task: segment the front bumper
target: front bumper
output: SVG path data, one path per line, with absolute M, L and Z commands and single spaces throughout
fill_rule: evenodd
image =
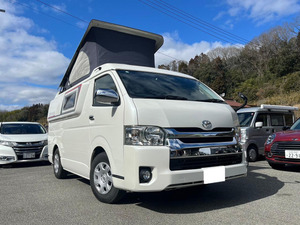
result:
M 2 165 L 14 163 L 28 162 L 43 161 L 48 161 L 48 145 L 44 146 L 39 156 L 37 156 L 34 158 L 29 158 L 23 159 L 25 158 L 19 159 L 19 158 L 13 148 L 11 147 L 0 145 L 0 165 Z
M 225 180 L 247 175 L 247 164 L 243 153 L 242 163 L 225 166 L 208 167 L 204 168 L 180 170 L 170 171 L 170 148 L 165 146 L 161 147 L 148 147 L 144 146 L 140 147 L 136 146 L 124 146 L 124 162 L 127 162 L 124 166 L 124 174 L 115 176 L 113 179 L 114 185 L 118 188 L 136 192 L 158 191 L 202 184 L 205 183 L 204 175 L 206 168 L 213 168 L 225 171 Z M 150 167 L 152 172 L 152 180 L 148 183 L 140 183 L 139 178 L 139 167 Z M 117 177 L 123 177 L 121 179 Z

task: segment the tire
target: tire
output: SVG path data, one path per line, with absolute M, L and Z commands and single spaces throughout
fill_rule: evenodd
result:
M 98 200 L 105 203 L 115 203 L 121 199 L 124 196 L 125 192 L 114 187 L 113 185 L 112 174 L 109 162 L 107 155 L 104 152 L 97 155 L 92 162 L 90 173 L 90 183 L 93 193 Z
M 285 165 L 283 164 L 277 164 L 268 162 L 270 166 L 274 169 L 279 170 L 281 170 L 285 168 Z
M 247 150 L 247 158 L 249 162 L 253 162 L 257 161 L 258 157 L 258 153 L 257 148 L 253 147 L 255 146 L 250 146 Z
M 58 150 L 55 150 L 53 157 L 53 169 L 55 177 L 59 179 L 63 179 L 67 177 L 67 171 L 64 170 L 61 164 L 61 162 L 60 155 Z

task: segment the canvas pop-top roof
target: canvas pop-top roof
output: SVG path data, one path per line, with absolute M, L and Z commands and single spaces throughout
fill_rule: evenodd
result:
M 89 25 L 72 59 L 60 85 L 62 91 L 63 91 L 73 86 L 91 75 L 92 71 L 97 67 L 105 63 L 118 63 L 143 66 L 154 67 L 154 53 L 163 45 L 163 37 L 160 35 L 123 26 L 96 20 L 92 20 Z

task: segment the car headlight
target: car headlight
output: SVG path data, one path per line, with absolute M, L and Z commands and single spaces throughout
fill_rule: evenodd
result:
M 247 131 L 248 130 L 243 129 L 241 129 L 240 142 L 245 143 L 248 138 Z
M 236 141 L 237 139 L 240 143 L 241 137 L 241 131 L 240 127 L 235 127 L 235 131 Z
M 47 139 L 43 141 L 43 145 L 48 145 L 48 140 Z
M 13 147 L 14 146 L 14 142 L 8 141 L 1 141 L 0 139 L 0 145 L 8 146 L 9 147 Z
M 269 134 L 268 140 L 267 138 L 266 144 L 271 144 L 274 140 L 276 136 L 276 134 L 274 133 L 270 135 Z
M 149 146 L 161 146 L 165 145 L 165 133 L 162 128 L 157 127 L 153 126 L 125 126 L 125 145 L 135 145 L 144 146 L 142 145 Z

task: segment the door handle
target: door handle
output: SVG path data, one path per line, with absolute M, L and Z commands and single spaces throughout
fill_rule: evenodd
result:
M 91 116 L 90 114 L 89 119 L 93 121 L 94 120 L 94 116 L 92 114 Z

